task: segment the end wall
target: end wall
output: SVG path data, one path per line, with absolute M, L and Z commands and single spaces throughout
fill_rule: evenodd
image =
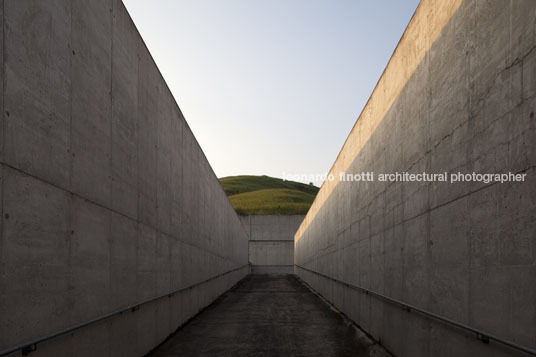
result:
M 281 215 L 252 215 L 248 216 L 240 216 L 241 221 L 249 236 L 249 261 L 251 265 L 252 273 L 257 274 L 290 274 L 294 272 L 294 235 L 304 217 L 303 215 L 293 215 L 289 216 Z
M 2 78 L 0 110 L 0 177 L 1 181 L 0 200 L 0 350 L 100 316 L 150 298 L 193 284 L 238 268 L 242 268 L 181 293 L 143 306 L 137 310 L 37 346 L 36 356 L 141 356 L 154 347 L 184 322 L 247 274 L 247 235 L 121 1 L 117 0 L 5 0 L 0 2 L 0 32 L 0 66 Z

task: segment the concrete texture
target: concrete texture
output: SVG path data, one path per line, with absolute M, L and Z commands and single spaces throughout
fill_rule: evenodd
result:
M 117 0 L 17 0 L 0 2 L 0 45 L 1 105 L 0 183 L 0 350 L 88 320 L 124 307 L 207 279 L 247 264 L 248 237 L 121 1 Z M 247 274 L 246 267 L 179 294 L 144 306 L 138 310 L 39 345 L 34 356 L 141 356 L 162 341 L 178 327 Z
M 527 173 L 526 182 L 514 183 L 370 182 L 325 182 L 295 237 L 295 262 L 312 270 L 364 287 L 532 348 L 536 348 L 536 227 L 536 128 L 534 116 L 536 109 L 536 22 L 536 3 L 532 0 L 444 1 L 422 0 L 376 87 L 330 171 L 337 177 L 339 172 L 358 173 L 430 172 Z M 415 314 L 409 314 L 384 302 L 296 267 L 298 275 L 395 354 L 399 356 L 516 356 L 521 354 L 493 343 L 487 345 L 470 335 Z
M 294 236 L 304 217 L 303 215 L 252 215 L 248 216 L 239 216 L 241 222 L 249 236 L 249 262 L 251 265 L 251 273 L 256 274 L 276 274 L 293 273 L 294 269 Z
M 389 356 L 389 354 L 341 315 L 334 310 L 292 275 L 269 276 L 265 275 L 250 275 L 185 326 L 149 355 L 153 357 L 182 356 L 341 356 Z

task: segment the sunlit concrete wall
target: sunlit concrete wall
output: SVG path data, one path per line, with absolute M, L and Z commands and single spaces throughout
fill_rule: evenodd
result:
M 357 173 L 430 172 L 527 173 L 524 183 L 463 183 L 453 184 L 438 182 L 325 182 L 296 236 L 295 264 L 369 289 L 532 348 L 536 348 L 536 135 L 536 2 L 532 0 L 422 0 L 367 104 L 357 121 L 331 170 L 337 178 L 339 172 Z M 295 268 L 298 275 L 398 356 L 516 356 L 521 354 L 493 343 L 488 345 L 463 332 L 414 313 L 409 313 L 380 300 L 326 279 L 300 268 Z
M 120 0 L 3 0 L 0 5 L 3 34 L 0 38 L 1 98 L 0 193 L 1 224 L 0 255 L 0 350 L 85 321 L 127 306 L 204 280 L 245 265 L 248 261 L 248 237 L 139 34 Z M 36 356 L 140 356 L 153 348 L 180 325 L 247 274 L 246 267 L 179 294 L 145 305 L 138 310 L 37 346 Z
M 303 220 L 304 215 L 252 215 L 239 217 L 249 237 L 249 261 L 251 265 L 251 272 L 255 274 L 290 274 L 294 272 L 294 236 L 299 226 Z

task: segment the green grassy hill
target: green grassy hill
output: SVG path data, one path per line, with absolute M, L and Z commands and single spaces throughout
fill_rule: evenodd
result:
M 264 176 L 232 176 L 219 179 L 221 184 L 237 213 L 243 215 L 282 215 L 305 214 L 311 205 L 319 189 L 318 187 L 311 185 Z

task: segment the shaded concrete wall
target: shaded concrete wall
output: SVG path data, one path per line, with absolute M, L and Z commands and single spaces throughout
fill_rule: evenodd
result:
M 293 273 L 294 255 L 294 236 L 305 215 L 251 215 L 249 216 L 239 216 L 242 223 L 249 237 L 249 260 L 252 273 L 264 274 L 265 273 Z
M 0 2 L 3 35 L 0 42 L 1 94 L 0 196 L 1 224 L 0 256 L 0 350 L 165 293 L 187 286 L 247 264 L 247 235 L 121 1 L 117 0 L 6 0 Z M 140 356 L 154 347 L 186 320 L 248 273 L 246 267 L 181 293 L 146 305 L 137 310 L 39 346 L 35 356 Z
M 331 170 L 337 176 L 339 172 L 358 173 L 431 172 L 527 173 L 525 183 L 463 183 L 453 184 L 438 182 L 325 182 L 296 235 L 295 260 L 298 265 L 366 288 L 536 349 L 536 219 L 536 120 L 533 115 L 536 110 L 536 2 L 532 0 L 491 1 L 422 0 L 373 93 L 351 132 Z M 495 344 L 484 344 L 470 335 L 393 306 L 296 267 L 297 274 L 398 356 L 511 356 L 518 354 Z

